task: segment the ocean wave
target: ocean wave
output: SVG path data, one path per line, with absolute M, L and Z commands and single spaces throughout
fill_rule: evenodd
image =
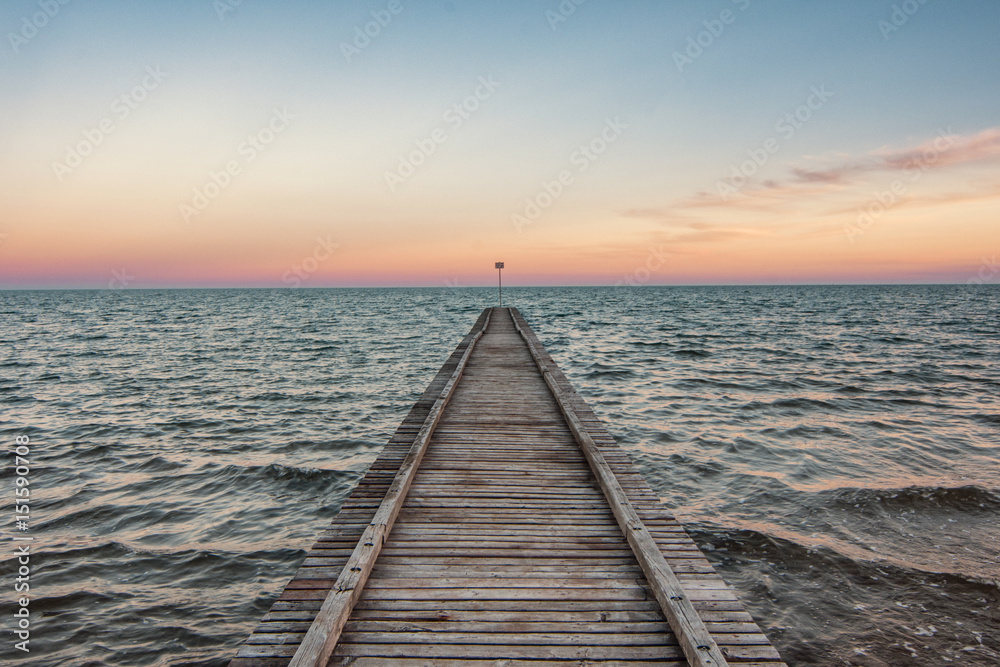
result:
M 726 528 L 709 524 L 688 524 L 685 529 L 712 561 L 723 564 L 732 559 L 765 561 L 789 572 L 825 568 L 832 584 L 843 574 L 877 579 L 871 574 L 878 574 L 901 586 L 918 581 L 925 586 L 928 579 L 966 587 L 1000 601 L 1000 581 L 973 575 L 948 571 L 937 571 L 877 557 L 858 558 L 828 547 L 805 544 L 787 536 L 779 536 L 762 531 L 745 528 Z M 811 574 L 822 579 L 825 573 L 820 571 Z M 798 604 L 808 604 L 807 600 Z M 1000 618 L 1000 608 L 996 612 Z
M 938 509 L 956 510 L 966 513 L 995 512 L 1000 510 L 1000 492 L 973 485 L 955 487 L 923 487 L 915 486 L 892 489 L 860 488 L 845 488 L 829 492 L 835 505 L 857 508 L 886 508 L 897 510 L 928 512 Z
M 131 470 L 138 472 L 168 472 L 186 468 L 187 464 L 175 461 L 168 460 L 162 456 L 157 455 L 138 463 L 132 465 Z
M 808 410 L 817 409 L 825 411 L 838 411 L 843 410 L 843 406 L 837 404 L 826 400 L 803 397 L 793 397 L 776 399 L 768 402 L 756 400 L 745 404 L 739 407 L 740 410 L 749 411 L 766 411 L 774 409 L 789 409 Z
M 706 350 L 685 348 L 672 351 L 673 355 L 678 357 L 695 359 L 700 358 L 706 358 L 712 356 L 712 353 Z
M 883 666 L 956 664 L 991 667 L 1000 661 L 1000 643 L 994 631 L 1000 621 L 1000 591 L 997 582 L 950 572 L 936 573 L 883 561 L 855 559 L 825 548 L 810 548 L 792 541 L 757 531 L 691 525 L 688 530 L 723 577 L 752 609 L 759 624 L 779 646 L 785 662 L 799 666 L 858 665 Z M 915 660 L 913 646 L 921 651 Z
M 330 491 L 331 487 L 346 490 L 352 482 L 358 478 L 358 473 L 350 471 L 300 467 L 273 463 L 265 465 L 253 465 L 247 466 L 230 464 L 223 467 L 207 465 L 187 477 L 194 482 L 198 493 L 218 493 L 237 486 L 245 491 L 268 489 L 279 490 L 283 493 L 308 492 L 316 493 L 322 490 Z
M 993 426 L 1000 426 L 1000 414 L 975 413 L 967 416 L 967 418 L 971 420 L 987 424 Z

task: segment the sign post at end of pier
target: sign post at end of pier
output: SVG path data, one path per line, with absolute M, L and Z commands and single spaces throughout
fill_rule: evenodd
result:
M 500 261 L 495 263 L 495 267 L 498 271 L 498 288 L 499 306 L 502 307 L 502 270 L 504 267 L 504 262 Z

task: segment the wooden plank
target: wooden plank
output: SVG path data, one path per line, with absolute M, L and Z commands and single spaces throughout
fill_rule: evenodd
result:
M 629 660 L 609 659 L 598 662 L 588 661 L 584 664 L 603 667 L 634 667 L 640 665 L 644 667 L 687 667 L 686 661 L 664 660 Z M 497 667 L 498 661 L 491 658 L 480 659 L 465 657 L 458 659 L 436 658 L 432 664 L 436 667 Z M 499 664 L 505 667 L 564 667 L 581 664 L 580 662 L 570 662 L 566 660 L 504 659 Z M 330 664 L 331 666 L 346 665 L 353 667 L 385 667 L 384 658 L 355 657 L 335 658 Z M 392 664 L 397 667 L 427 667 L 428 661 L 423 658 L 397 658 L 393 659 Z M 771 667 L 772 663 L 746 664 L 746 667 Z
M 422 643 L 377 645 L 344 643 L 337 647 L 335 656 L 366 656 L 395 659 L 402 657 L 447 658 L 486 658 L 497 660 L 528 658 L 576 660 L 636 659 L 641 660 L 672 659 L 677 660 L 684 656 L 679 647 L 666 645 L 654 646 L 612 646 L 526 645 L 463 644 L 426 644 Z

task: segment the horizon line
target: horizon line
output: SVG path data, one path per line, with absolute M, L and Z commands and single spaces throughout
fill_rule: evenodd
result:
M 61 291 L 100 291 L 104 292 L 141 291 L 222 290 L 252 289 L 282 291 L 361 289 L 430 289 L 453 290 L 470 289 L 495 290 L 497 285 L 356 285 L 294 286 L 256 285 L 222 285 L 118 287 L 63 287 L 55 286 L 33 287 L 12 287 L 0 286 L 0 292 Z M 909 286 L 996 286 L 1000 283 L 980 282 L 864 282 L 808 282 L 794 283 L 763 282 L 759 283 L 687 283 L 631 285 L 627 284 L 553 284 L 531 285 L 504 285 L 504 290 L 515 289 L 572 288 L 587 289 L 599 288 L 622 289 L 712 287 L 895 287 Z

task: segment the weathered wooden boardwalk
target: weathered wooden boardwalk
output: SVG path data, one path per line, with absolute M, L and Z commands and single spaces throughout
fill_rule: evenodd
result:
M 612 664 L 784 666 L 777 652 L 679 524 L 663 507 L 584 401 L 575 392 L 515 309 L 487 309 L 439 372 L 232 663 L 233 667 L 293 665 L 481 665 Z

